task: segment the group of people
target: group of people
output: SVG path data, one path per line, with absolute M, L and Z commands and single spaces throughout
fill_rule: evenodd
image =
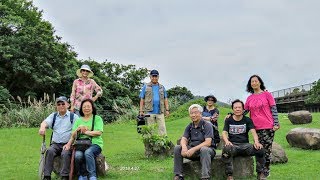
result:
M 222 160 L 225 164 L 225 173 L 228 180 L 233 180 L 233 157 L 238 156 L 256 156 L 256 165 L 257 179 L 261 180 L 265 179 L 270 175 L 271 153 L 274 136 L 275 131 L 280 128 L 275 101 L 271 94 L 267 91 L 263 81 L 258 75 L 252 75 L 249 79 L 247 85 L 247 92 L 251 93 L 244 104 L 240 99 L 234 100 L 231 105 L 232 112 L 225 117 L 222 138 L 224 142 L 224 146 L 222 152 Z M 194 104 L 189 107 L 189 115 L 192 121 L 185 129 L 179 145 L 175 146 L 174 151 L 174 180 L 180 180 L 184 179 L 182 166 L 184 157 L 192 160 L 199 159 L 202 166 L 201 175 L 201 179 L 210 179 L 211 175 L 211 162 L 215 155 L 216 144 L 219 143 L 216 139 L 215 134 L 217 131 L 217 118 L 220 112 L 212 105 L 217 101 L 214 96 L 210 95 L 204 98 L 208 105 L 202 107 L 198 104 Z M 253 144 L 249 144 L 249 132 L 251 132 L 254 142 Z M 250 118 L 245 115 L 250 112 Z
M 55 102 L 57 112 L 51 114 L 40 124 L 39 134 L 43 136 L 46 134 L 46 128 L 52 128 L 52 133 L 50 145 L 46 152 L 44 169 L 43 174 L 45 180 L 50 180 L 53 167 L 54 157 L 61 155 L 61 168 L 60 175 L 62 179 L 69 179 L 71 159 L 71 146 L 77 138 L 90 138 L 92 144 L 85 150 L 75 150 L 75 168 L 79 180 L 84 180 L 88 179 L 92 180 L 96 180 L 97 176 L 95 163 L 95 159 L 101 152 L 103 148 L 103 141 L 102 137 L 103 129 L 103 120 L 97 113 L 94 103 L 102 94 L 102 88 L 92 79 L 93 73 L 91 69 L 88 65 L 82 65 L 80 69 L 78 69 L 76 73 L 78 77 L 73 83 L 71 96 L 70 97 L 71 104 L 68 103 L 68 99 L 64 96 L 58 97 Z M 95 96 L 92 95 L 95 91 Z
M 92 143 L 90 147 L 84 151 L 77 150 L 75 153 L 75 167 L 79 180 L 88 179 L 93 180 L 97 179 L 95 163 L 95 157 L 101 153 L 103 146 L 103 141 L 102 137 L 103 129 L 103 121 L 101 117 L 97 115 L 94 103 L 98 98 L 102 96 L 102 88 L 92 79 L 93 73 L 88 65 L 83 65 L 75 72 L 79 78 L 73 82 L 72 91 L 70 98 L 71 104 L 68 103 L 68 98 L 61 96 L 55 100 L 57 112 L 51 114 L 40 124 L 39 134 L 44 136 L 47 128 L 53 129 L 52 140 L 46 154 L 44 172 L 44 179 L 51 179 L 51 173 L 53 170 L 53 161 L 55 156 L 61 155 L 62 159 L 62 167 L 60 173 L 62 179 L 68 179 L 70 170 L 71 145 L 77 138 L 86 137 L 91 139 Z M 252 75 L 247 84 L 247 92 L 251 93 L 244 104 L 242 101 L 238 100 L 233 101 L 231 106 L 233 112 L 225 117 L 224 126 L 222 134 L 222 138 L 225 143 L 222 152 L 222 159 L 226 164 L 225 172 L 228 179 L 233 179 L 233 168 L 232 161 L 234 156 L 244 155 L 245 156 L 256 156 L 256 171 L 259 179 L 265 179 L 270 175 L 271 153 L 272 144 L 274 136 L 274 132 L 280 128 L 276 106 L 274 99 L 271 94 L 266 90 L 263 80 L 257 75 Z M 183 167 L 182 169 L 183 158 L 194 159 L 200 160 L 202 167 L 201 179 L 209 179 L 211 175 L 211 161 L 216 154 L 215 149 L 220 141 L 220 137 L 218 131 L 218 124 L 219 110 L 214 106 L 217 101 L 216 96 L 210 95 L 205 97 L 206 105 L 203 107 L 195 103 L 189 107 L 189 115 L 192 121 L 185 129 L 179 145 L 175 146 L 174 151 L 174 180 L 183 179 Z M 146 114 L 151 115 L 147 119 L 147 125 L 158 123 L 158 133 L 161 135 L 166 135 L 165 116 L 170 115 L 168 97 L 165 87 L 159 83 L 159 71 L 153 70 L 149 73 L 151 81 L 143 86 L 139 95 L 140 101 L 139 115 L 143 116 Z M 248 132 L 251 132 L 254 140 L 254 144 L 249 143 Z M 250 112 L 250 118 L 245 115 Z

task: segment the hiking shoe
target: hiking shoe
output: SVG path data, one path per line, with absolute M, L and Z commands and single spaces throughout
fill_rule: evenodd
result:
M 184 180 L 184 177 L 181 175 L 175 175 L 174 180 Z
M 81 176 L 81 174 L 78 178 L 78 180 L 88 180 L 87 176 Z
M 269 177 L 270 175 L 270 169 L 268 168 L 266 168 L 264 172 L 265 177 Z
M 258 173 L 257 179 L 260 180 L 267 180 L 267 178 L 263 172 L 262 173 Z

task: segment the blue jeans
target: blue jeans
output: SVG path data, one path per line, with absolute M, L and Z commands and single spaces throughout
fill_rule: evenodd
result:
M 86 176 L 88 172 L 89 179 L 91 177 L 97 177 L 96 172 L 95 157 L 97 157 L 101 152 L 101 147 L 95 144 L 92 144 L 85 152 L 81 151 L 76 151 L 75 156 L 75 166 L 77 171 L 78 169 L 78 175 L 81 176 Z

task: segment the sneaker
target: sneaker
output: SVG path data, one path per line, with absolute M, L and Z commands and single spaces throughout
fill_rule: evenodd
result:
M 88 180 L 87 176 L 80 176 L 79 175 L 78 180 Z
M 227 178 L 227 180 L 234 180 L 232 175 L 228 175 Z
M 267 180 L 267 178 L 264 173 L 259 173 L 257 177 L 258 180 Z
M 268 168 L 266 168 L 264 172 L 264 175 L 267 177 L 271 176 L 270 175 L 270 169 Z
M 184 180 L 184 177 L 181 175 L 175 175 L 174 180 Z

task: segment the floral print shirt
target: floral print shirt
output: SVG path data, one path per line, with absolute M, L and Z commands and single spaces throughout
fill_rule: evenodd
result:
M 102 89 L 94 80 L 89 78 L 90 79 L 85 80 L 85 81 L 80 78 L 78 79 L 76 79 L 73 83 L 71 97 L 70 95 L 71 106 L 78 110 L 80 109 L 80 107 L 82 100 L 87 99 L 92 99 L 93 94 L 94 90 L 100 97 L 102 94 Z

